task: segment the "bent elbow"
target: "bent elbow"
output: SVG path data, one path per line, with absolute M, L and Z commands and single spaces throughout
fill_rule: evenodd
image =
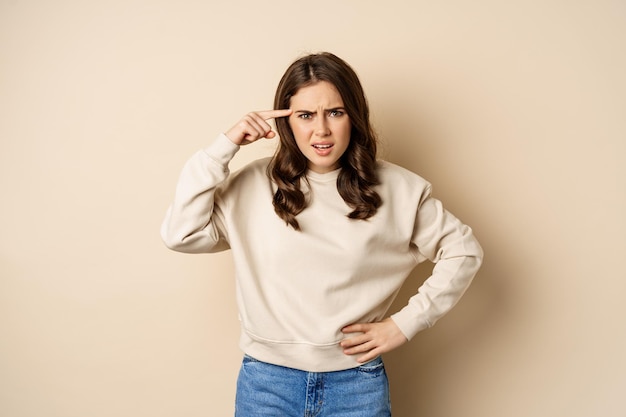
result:
M 171 229 L 166 221 L 161 226 L 160 233 L 161 239 L 167 248 L 174 251 L 186 253 L 190 251 L 189 248 L 189 243 L 186 238 L 187 237 L 180 234 L 181 233 L 176 233 L 172 228 Z
M 186 249 L 187 245 L 184 242 L 184 240 L 177 236 L 161 232 L 161 239 L 162 241 L 168 249 L 178 252 L 189 252 Z
M 166 247 L 169 249 L 177 252 L 193 254 L 219 252 L 229 249 L 230 247 L 227 241 L 218 237 L 214 237 L 201 233 L 196 233 L 189 235 L 184 235 L 172 233 L 168 233 L 167 229 L 163 229 L 161 232 L 161 238 Z

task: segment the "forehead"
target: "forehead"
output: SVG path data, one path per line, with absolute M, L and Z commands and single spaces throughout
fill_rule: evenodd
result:
M 292 107 L 302 106 L 305 107 L 343 107 L 343 102 L 342 97 L 334 85 L 325 81 L 320 81 L 313 84 L 302 87 L 292 97 L 290 102 Z

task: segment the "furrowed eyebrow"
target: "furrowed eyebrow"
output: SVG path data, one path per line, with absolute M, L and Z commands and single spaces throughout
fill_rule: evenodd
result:
M 335 107 L 333 108 L 325 109 L 325 112 L 342 111 L 346 112 L 344 107 Z M 295 110 L 294 113 L 301 113 L 312 114 L 316 114 L 317 112 L 316 110 L 310 111 L 312 110 Z
M 335 108 L 330 108 L 325 110 L 326 113 L 339 112 L 347 113 L 344 107 L 333 107 Z

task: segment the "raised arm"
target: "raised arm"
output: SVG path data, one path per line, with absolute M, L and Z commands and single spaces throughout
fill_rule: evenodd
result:
M 222 134 L 208 147 L 195 153 L 186 163 L 180 175 L 173 201 L 168 209 L 161 227 L 161 236 L 167 247 L 173 250 L 190 253 L 215 252 L 228 249 L 228 238 L 221 207 L 216 202 L 216 191 L 226 180 L 229 174 L 228 164 L 242 145 L 248 144 L 262 138 L 272 138 L 276 135 L 267 121 L 273 118 L 288 116 L 292 110 L 269 110 L 249 113 L 224 134 Z

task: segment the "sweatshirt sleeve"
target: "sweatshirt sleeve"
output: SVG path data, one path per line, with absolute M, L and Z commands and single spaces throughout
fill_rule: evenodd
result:
M 470 227 L 462 223 L 450 213 L 444 209 L 440 201 L 432 197 L 429 185 L 421 196 L 411 242 L 416 245 L 419 257 L 426 258 L 435 263 L 432 274 L 423 284 L 402 310 L 391 317 L 409 340 L 419 332 L 434 325 L 436 321 L 448 312 L 459 300 L 469 286 L 482 263 L 483 252 Z
M 240 147 L 232 142 L 222 133 L 210 146 L 195 153 L 186 163 L 180 175 L 177 185 L 174 200 L 169 207 L 161 227 L 161 236 L 166 246 L 175 251 L 190 253 L 197 253 L 216 252 L 228 249 L 227 237 L 221 210 L 216 201 L 216 190 L 227 178 L 229 174 L 228 164 Z

